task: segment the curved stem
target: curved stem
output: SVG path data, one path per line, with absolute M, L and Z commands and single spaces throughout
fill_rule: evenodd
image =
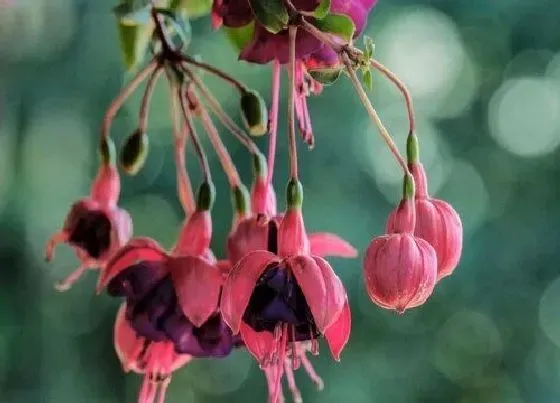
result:
M 296 142 L 295 123 L 295 49 L 295 45 L 297 30 L 297 26 L 289 26 L 289 63 L 288 67 L 289 83 L 288 110 L 288 130 L 289 142 L 290 164 L 291 178 L 298 178 L 297 144 Z
M 153 73 L 149 76 L 144 94 L 142 98 L 139 115 L 139 124 L 138 128 L 140 132 L 144 133 L 147 129 L 149 110 L 150 101 L 152 97 L 155 85 L 162 72 L 161 66 L 157 66 Z
M 217 154 L 223 169 L 227 177 L 231 188 L 236 188 L 240 186 L 240 182 L 239 175 L 235 166 L 227 149 L 223 143 L 215 126 L 205 107 L 201 103 L 195 92 L 190 89 L 188 90 L 188 97 L 194 104 L 195 109 L 199 112 L 199 116 L 203 126 L 210 139 L 211 142 Z
M 368 97 L 359 80 L 348 56 L 343 55 L 343 61 L 346 66 L 346 70 L 356 90 L 360 99 L 372 121 L 377 127 L 383 139 L 384 140 L 397 161 L 405 173 L 409 174 L 409 172 L 407 164 L 400 153 L 392 138 L 385 127 Z
M 267 183 L 270 184 L 272 183 L 276 152 L 276 144 L 278 124 L 279 97 L 280 89 L 280 79 L 281 67 L 279 62 L 276 58 L 273 65 L 272 97 L 272 100 L 270 113 L 269 130 L 268 160 L 268 174 Z
M 198 61 L 188 55 L 184 55 L 180 54 L 179 56 L 184 62 L 202 69 L 216 76 L 230 84 L 240 92 L 244 92 L 249 89 L 241 82 L 237 80 L 228 74 L 211 65 L 207 63 Z
M 224 126 L 248 149 L 251 154 L 256 155 L 260 153 L 260 151 L 256 145 L 246 132 L 237 125 L 227 114 L 223 109 L 220 104 L 196 74 L 195 74 L 185 66 L 182 66 L 184 71 L 195 85 L 202 96 L 207 102 L 210 108 Z
M 415 133 L 415 118 L 412 97 L 409 90 L 399 77 L 385 66 L 378 61 L 374 59 L 370 59 L 370 65 L 377 70 L 387 77 L 398 89 L 402 94 L 405 100 L 406 107 L 409 121 L 409 133 Z
M 196 131 L 189 108 L 185 95 L 186 91 L 185 83 L 177 88 L 177 95 L 179 98 L 181 108 L 185 122 L 187 131 L 192 139 L 193 143 L 201 168 L 204 178 L 207 183 L 211 183 L 211 174 L 207 158 L 205 154 Z
M 185 124 L 181 125 L 180 107 L 177 97 L 175 96 L 176 90 L 175 84 L 173 84 L 173 78 L 170 73 L 166 70 L 167 79 L 172 88 L 172 108 L 171 108 L 173 127 L 174 145 L 174 154 L 176 169 L 178 197 L 183 208 L 185 215 L 189 215 L 196 210 L 196 205 L 192 188 L 191 182 L 186 169 L 185 161 L 186 141 L 187 143 L 189 133 Z
M 145 67 L 130 81 L 116 98 L 112 102 L 107 109 L 102 122 L 101 133 L 101 137 L 109 137 L 110 133 L 110 127 L 113 120 L 117 113 L 125 102 L 139 85 L 143 81 L 159 66 L 157 60 L 153 60 Z

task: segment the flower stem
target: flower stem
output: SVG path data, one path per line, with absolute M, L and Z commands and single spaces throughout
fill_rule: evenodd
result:
M 270 113 L 269 128 L 268 162 L 268 174 L 267 183 L 271 185 L 272 181 L 275 163 L 276 149 L 276 144 L 278 124 L 279 99 L 280 87 L 280 79 L 281 67 L 279 61 L 275 58 L 273 66 L 272 95 L 272 100 Z
M 390 150 L 401 167 L 404 173 L 409 173 L 406 161 L 403 158 L 389 133 L 385 127 L 368 97 L 357 76 L 354 68 L 347 55 L 343 55 L 343 61 L 346 66 L 346 69 L 351 80 L 361 101 L 372 121 L 377 127 L 383 139 L 386 143 Z
M 145 133 L 147 128 L 149 111 L 149 107 L 155 85 L 162 72 L 161 66 L 158 66 L 152 73 L 149 77 L 147 82 L 146 87 L 141 103 L 139 115 L 139 124 L 138 128 L 141 133 Z
M 101 135 L 104 139 L 110 136 L 110 127 L 113 120 L 118 112 L 125 102 L 139 85 L 143 81 L 152 73 L 158 68 L 158 61 L 153 60 L 145 67 L 130 81 L 116 98 L 112 102 L 106 111 L 102 122 Z
M 213 66 L 207 63 L 196 60 L 190 56 L 181 54 L 180 57 L 185 63 L 195 66 L 208 72 L 229 83 L 240 92 L 246 92 L 248 89 L 248 87 L 228 74 Z
M 166 70 L 167 79 L 172 88 L 172 107 L 171 111 L 172 115 L 174 142 L 174 153 L 176 169 L 178 196 L 186 216 L 191 214 L 195 211 L 196 207 L 192 186 L 186 169 L 185 158 L 186 145 L 189 133 L 185 124 L 181 125 L 180 106 L 177 97 L 174 95 L 177 91 L 173 76 Z
M 198 76 L 185 66 L 183 65 L 183 70 L 189 77 L 195 85 L 202 96 L 207 102 L 209 107 L 227 129 L 248 149 L 251 154 L 255 155 L 260 154 L 260 150 L 258 148 L 245 131 L 238 126 L 227 114 L 223 109 L 217 100 L 203 83 Z
M 206 183 L 211 183 L 211 174 L 207 158 L 199 139 L 192 119 L 190 107 L 186 98 L 186 86 L 185 83 L 178 87 L 176 93 L 179 98 L 181 107 L 187 130 L 192 141 L 198 158 L 204 178 Z
M 298 179 L 297 145 L 296 141 L 295 124 L 295 61 L 296 63 L 295 55 L 297 27 L 295 26 L 289 26 L 289 65 L 288 69 L 289 81 L 288 110 L 288 130 L 289 142 L 290 164 L 290 168 L 291 178 Z
M 192 89 L 187 89 L 187 95 L 196 110 L 204 128 L 217 154 L 223 169 L 228 179 L 229 184 L 232 189 L 240 187 L 240 181 L 238 172 L 227 149 L 220 138 L 219 134 L 206 109 Z

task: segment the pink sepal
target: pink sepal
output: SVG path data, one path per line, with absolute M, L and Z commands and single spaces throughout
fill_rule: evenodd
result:
M 173 250 L 173 255 L 190 256 L 199 256 L 205 253 L 210 246 L 212 234 L 212 221 L 210 211 L 206 210 L 197 210 L 185 221 L 177 242 Z
M 338 317 L 326 330 L 324 336 L 329 346 L 332 356 L 336 361 L 340 361 L 340 354 L 349 340 L 351 328 L 351 314 L 348 301 L 346 300 L 342 311 Z
M 280 224 L 278 234 L 278 255 L 283 258 L 300 255 L 309 255 L 309 241 L 306 232 L 302 214 L 300 209 L 294 208 L 287 210 Z
M 310 253 L 317 256 L 326 257 L 330 256 L 346 258 L 356 258 L 358 255 L 358 251 L 349 243 L 335 234 L 323 232 L 313 233 L 309 235 Z

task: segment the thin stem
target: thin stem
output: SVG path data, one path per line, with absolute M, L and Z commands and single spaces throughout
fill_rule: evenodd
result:
M 409 123 L 409 133 L 415 133 L 415 118 L 412 97 L 407 87 L 398 76 L 378 61 L 374 59 L 370 59 L 370 63 L 372 67 L 379 71 L 389 79 L 398 89 L 402 94 L 405 100 L 406 107 L 408 115 Z
M 174 142 L 174 153 L 176 169 L 178 196 L 184 211 L 187 216 L 196 210 L 196 205 L 192 188 L 191 182 L 186 169 L 185 161 L 186 141 L 187 143 L 189 133 L 185 124 L 181 125 L 180 106 L 177 98 L 174 94 L 176 93 L 175 84 L 172 83 L 174 79 L 166 69 L 167 79 L 172 88 L 172 106 L 171 111 L 172 115 Z
M 199 112 L 199 116 L 203 126 L 210 139 L 211 142 L 217 154 L 223 169 L 228 179 L 231 188 L 236 188 L 240 186 L 240 182 L 239 175 L 235 166 L 227 149 L 223 143 L 215 126 L 205 107 L 201 103 L 194 91 L 188 89 L 188 96 L 194 103 L 195 107 Z
M 229 83 L 239 91 L 244 92 L 249 89 L 241 82 L 226 73 L 211 65 L 207 63 L 195 60 L 195 59 L 187 55 L 182 55 L 181 53 L 180 57 L 183 61 L 189 64 L 193 65 L 206 71 L 212 74 Z
M 260 151 L 256 145 L 246 132 L 237 125 L 227 114 L 223 109 L 220 104 L 196 74 L 195 74 L 183 64 L 183 70 L 193 82 L 202 96 L 207 102 L 210 108 L 224 126 L 248 149 L 251 154 L 256 155 L 260 153 Z
M 273 176 L 276 152 L 276 144 L 278 124 L 279 99 L 280 87 L 280 79 L 281 67 L 279 62 L 276 58 L 273 65 L 272 95 L 272 100 L 270 113 L 268 157 L 268 174 L 267 183 L 271 184 Z
M 145 132 L 147 128 L 149 111 L 150 100 L 151 100 L 156 83 L 162 72 L 161 66 L 158 66 L 153 72 L 148 79 L 143 97 L 142 98 L 139 115 L 139 126 L 138 128 L 141 133 Z
M 361 84 L 351 63 L 347 55 L 343 55 L 343 61 L 346 66 L 346 69 L 359 97 L 372 121 L 377 127 L 383 139 L 384 140 L 397 161 L 405 173 L 409 174 L 407 163 L 403 158 L 389 133 L 382 122 Z
M 289 83 L 288 110 L 288 128 L 289 144 L 290 164 L 291 178 L 298 178 L 297 148 L 295 126 L 295 61 L 296 63 L 295 54 L 295 45 L 297 30 L 297 26 L 289 26 L 289 65 L 288 69 Z
M 105 138 L 109 137 L 111 124 L 116 115 L 125 102 L 139 85 L 143 81 L 159 66 L 157 60 L 153 60 L 145 67 L 130 81 L 116 98 L 112 102 L 106 111 L 102 123 L 101 132 L 101 136 Z
M 207 183 L 211 183 L 211 174 L 207 158 L 205 154 L 196 131 L 185 95 L 186 91 L 185 83 L 184 85 L 179 86 L 177 90 L 177 96 L 179 97 L 181 108 L 185 122 L 187 130 L 189 134 L 192 139 L 195 150 L 200 163 L 201 168 L 204 178 Z

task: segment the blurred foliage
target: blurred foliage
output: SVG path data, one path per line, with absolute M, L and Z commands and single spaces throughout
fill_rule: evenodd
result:
M 462 402 L 556 402 L 560 400 L 560 280 L 558 272 L 560 229 L 558 146 L 560 142 L 560 38 L 557 27 L 560 4 L 557 0 L 526 1 L 516 0 L 473 1 L 469 0 L 381 0 L 370 18 L 367 32 L 376 42 L 376 56 L 407 81 L 415 97 L 423 162 L 427 167 L 432 193 L 451 202 L 463 216 L 466 234 L 463 260 L 454 275 L 440 283 L 429 303 L 402 316 L 381 310 L 369 301 L 362 286 L 360 261 L 332 261 L 348 289 L 353 309 L 353 334 L 340 363 L 332 362 L 325 347 L 315 363 L 327 386 L 318 394 L 303 373 L 296 374 L 306 402 Z M 112 327 L 118 302 L 105 296 L 94 297 L 95 273 L 90 273 L 65 295 L 54 292 L 52 284 L 78 264 L 68 248 L 61 248 L 53 265 L 42 263 L 43 244 L 50 234 L 60 227 L 70 203 L 84 194 L 95 171 L 97 132 L 104 110 L 124 81 L 112 0 L 16 0 L 0 3 L 0 259 L 2 263 L 0 295 L 0 402 L 134 402 L 140 378 L 123 374 L 112 347 Z M 400 174 L 346 80 L 341 80 L 309 102 L 318 144 L 311 153 L 301 146 L 301 171 L 306 189 L 305 212 L 308 229 L 338 232 L 362 250 L 373 236 L 383 233 L 386 216 L 400 195 Z M 122 204 L 135 218 L 135 234 L 152 236 L 171 247 L 182 218 L 175 188 L 167 94 L 164 85 L 157 88 L 150 123 L 151 150 L 143 171 L 135 178 L 124 177 Z M 254 362 L 241 351 L 224 361 L 196 361 L 177 373 L 169 391 L 168 402 L 225 402 L 266 401 L 266 382 Z M 271 79 L 270 67 L 234 63 L 237 55 L 224 35 L 212 31 L 207 17 L 193 21 L 193 51 L 267 95 Z M 373 74 L 374 103 L 402 148 L 408 125 L 401 97 L 379 74 Z M 215 250 L 220 256 L 231 219 L 230 196 L 222 189 L 215 206 Z M 140 95 L 136 95 L 112 124 L 118 146 L 134 128 Z M 238 119 L 238 101 L 230 88 L 204 76 L 223 104 Z M 247 183 L 251 166 L 247 153 L 224 132 L 224 137 Z M 276 184 L 281 198 L 287 177 L 286 141 L 281 135 Z M 228 188 L 211 152 L 217 189 Z M 196 182 L 200 177 L 192 155 L 188 164 Z

